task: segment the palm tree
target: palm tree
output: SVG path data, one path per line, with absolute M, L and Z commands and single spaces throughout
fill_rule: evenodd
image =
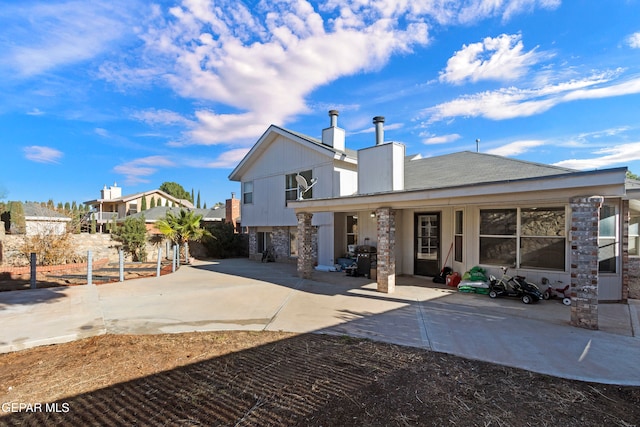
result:
M 193 211 L 181 209 L 179 215 L 174 215 L 171 211 L 167 211 L 166 217 L 157 221 L 156 226 L 160 232 L 169 238 L 173 242 L 181 247 L 183 244 L 185 247 L 185 263 L 189 261 L 189 252 L 188 241 L 200 241 L 204 237 L 210 233 L 199 225 L 203 215 L 195 215 Z

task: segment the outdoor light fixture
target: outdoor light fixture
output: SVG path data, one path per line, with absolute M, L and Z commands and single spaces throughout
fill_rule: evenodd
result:
M 370 215 L 371 218 L 375 218 L 376 216 L 375 212 L 373 210 L 370 214 Z

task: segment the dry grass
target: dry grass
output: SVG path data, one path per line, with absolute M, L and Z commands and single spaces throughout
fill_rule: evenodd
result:
M 407 426 L 411 425 L 456 426 L 632 426 L 640 423 L 640 388 L 614 386 L 570 381 L 428 351 L 345 337 L 264 332 L 220 332 L 146 336 L 106 335 L 66 344 L 37 348 L 0 356 L 0 402 L 44 403 L 55 402 L 68 412 L 0 413 L 0 425 L 230 425 Z

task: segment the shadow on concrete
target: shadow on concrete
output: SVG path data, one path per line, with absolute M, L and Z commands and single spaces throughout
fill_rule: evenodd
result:
M 38 289 L 29 289 L 12 291 L 0 292 L 0 310 L 6 310 L 9 305 L 31 305 L 54 302 L 54 300 L 67 297 L 64 293 L 64 287 L 53 287 Z

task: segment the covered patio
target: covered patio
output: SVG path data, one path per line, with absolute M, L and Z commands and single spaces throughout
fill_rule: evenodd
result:
M 345 217 L 354 214 L 365 221 L 362 227 L 368 229 L 367 240 L 377 247 L 376 290 L 383 293 L 394 293 L 398 276 L 426 275 L 417 271 L 418 226 L 415 219 L 420 213 L 437 213 L 439 222 L 433 256 L 437 273 L 446 263 L 461 273 L 482 262 L 480 228 L 482 208 L 517 207 L 518 211 L 526 209 L 534 212 L 540 207 L 551 206 L 562 213 L 561 240 L 557 244 L 566 257 L 559 270 L 530 269 L 524 274 L 538 284 L 542 275 L 558 279 L 571 285 L 571 325 L 590 329 L 598 329 L 598 298 L 617 285 L 619 294 L 612 299 L 625 302 L 628 297 L 630 240 L 627 236 L 630 228 L 637 230 L 637 211 L 631 208 L 628 198 L 619 197 L 625 193 L 619 178 L 610 173 L 599 173 L 598 184 L 590 187 L 597 195 L 579 195 L 570 178 L 564 178 L 562 183 L 554 183 L 547 178 L 547 189 L 532 191 L 530 181 L 427 190 L 414 190 L 292 202 L 298 221 L 297 233 L 299 249 L 296 269 L 300 277 L 311 278 L 318 261 L 316 253 L 322 253 L 322 239 L 313 238 L 319 228 L 313 225 L 314 213 L 331 212 L 336 220 L 331 259 L 337 259 L 345 246 L 338 236 L 342 229 L 337 225 Z M 615 219 L 620 221 L 620 237 L 614 239 L 611 263 L 618 263 L 614 275 L 599 273 L 603 256 L 600 218 L 604 204 L 615 207 Z M 455 247 L 456 256 L 448 257 L 448 249 Z M 358 245 L 363 243 L 364 234 L 359 234 Z M 632 251 L 637 242 L 632 235 L 631 243 Z M 518 256 L 524 250 L 518 245 Z M 317 240 L 319 248 L 312 247 Z

